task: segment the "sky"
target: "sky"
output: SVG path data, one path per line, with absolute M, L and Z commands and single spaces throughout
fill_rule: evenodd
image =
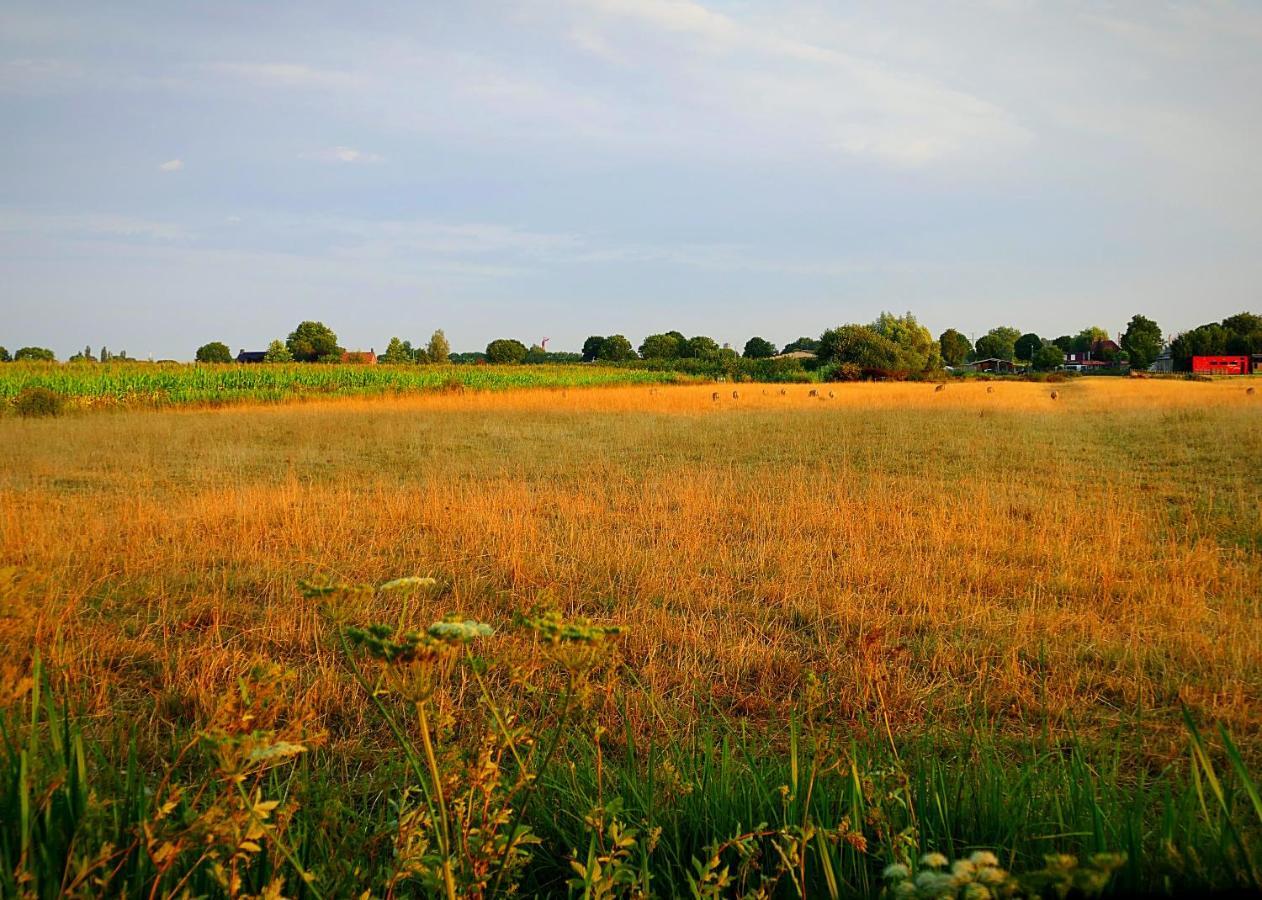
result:
M 0 344 L 50 346 L 63 357 L 88 344 L 143 357 L 188 359 L 207 340 L 258 350 L 306 318 L 327 321 L 347 348 L 383 348 L 392 334 L 418 342 L 443 327 L 456 350 L 480 349 L 497 336 L 575 350 L 589 334 L 705 333 L 739 348 L 754 333 L 780 344 L 834 325 L 910 310 L 936 334 L 949 326 L 977 336 L 1000 323 L 1052 337 L 1095 324 L 1117 333 L 1136 312 L 1152 317 L 1170 334 L 1262 303 L 1262 3 L 991 0 L 858 3 L 655 0 L 572 0 L 336 3 L 4 0 L 0 23 Z

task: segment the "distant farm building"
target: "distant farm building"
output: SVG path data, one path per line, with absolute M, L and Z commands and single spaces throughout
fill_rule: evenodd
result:
M 968 368 L 976 372 L 985 372 L 997 374 L 1014 374 L 1018 372 L 1018 367 L 1010 360 L 998 358 L 985 358 L 968 363 Z
M 236 362 L 241 363 L 264 363 L 267 351 L 246 351 L 242 348 L 236 358 Z
M 1201 374 L 1222 375 L 1245 375 L 1250 373 L 1251 358 L 1247 355 L 1204 355 L 1192 357 L 1192 372 Z
M 343 351 L 341 358 L 341 363 L 358 364 L 377 364 L 377 356 L 374 349 L 368 351 Z
M 1088 372 L 1119 369 L 1125 366 L 1119 360 L 1123 349 L 1116 342 L 1108 338 L 1094 341 L 1086 351 L 1074 351 L 1067 354 L 1063 368 L 1069 371 Z
M 787 353 L 783 353 L 772 357 L 774 359 L 778 359 L 799 360 L 804 361 L 817 359 L 817 354 L 813 352 L 805 350 L 796 350 Z

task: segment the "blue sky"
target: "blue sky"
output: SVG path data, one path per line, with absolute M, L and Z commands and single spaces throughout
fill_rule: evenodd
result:
M 1116 332 L 1135 311 L 1154 317 L 1169 333 L 1262 304 L 1262 3 L 891 2 L 879 4 L 662 0 L 418 3 L 6 2 L 0 9 L 0 345 L 48 345 L 64 356 L 88 343 L 143 356 L 186 358 L 208 339 L 257 349 L 307 317 L 328 321 L 348 347 L 382 347 L 392 334 L 420 341 L 442 326 L 457 349 L 478 349 L 499 335 L 575 349 L 589 333 L 702 332 L 739 347 L 753 333 L 780 343 L 837 324 L 910 309 L 936 333 L 949 325 L 971 333 L 1007 323 L 1051 337 L 1095 323 Z

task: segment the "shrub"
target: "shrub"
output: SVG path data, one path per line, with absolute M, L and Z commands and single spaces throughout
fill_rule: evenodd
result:
M 13 401 L 15 410 L 19 416 L 30 418 L 53 417 L 60 415 L 64 411 L 65 399 L 62 395 L 48 389 L 39 387 L 30 387 L 21 391 Z

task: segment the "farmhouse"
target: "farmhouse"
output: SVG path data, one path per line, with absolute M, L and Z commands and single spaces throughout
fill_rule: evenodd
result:
M 377 362 L 377 356 L 373 348 L 368 351 L 343 351 L 341 358 L 342 363 L 366 364 L 375 365 Z
M 235 362 L 242 363 L 264 363 L 267 351 L 247 351 L 240 349 Z

